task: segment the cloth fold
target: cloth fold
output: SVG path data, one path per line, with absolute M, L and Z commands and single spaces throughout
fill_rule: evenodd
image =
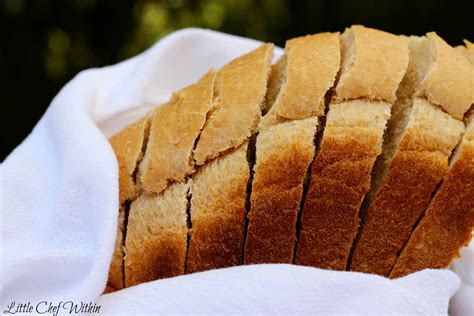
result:
M 118 171 L 115 156 L 106 138 L 168 99 L 171 93 L 195 81 L 211 68 L 218 68 L 230 60 L 259 46 L 257 41 L 200 29 L 186 29 L 171 34 L 140 55 L 113 66 L 83 71 L 62 89 L 31 133 L 7 158 L 0 167 L 1 236 L 0 259 L 0 285 L 2 310 L 14 302 L 36 304 L 45 300 L 54 303 L 62 301 L 93 302 L 99 299 L 103 312 L 140 313 L 158 312 L 175 313 L 199 312 L 220 313 L 298 313 L 302 312 L 353 313 L 446 313 L 448 302 L 458 287 L 459 280 L 454 272 L 427 270 L 394 281 L 375 276 L 354 273 L 326 271 L 304 267 L 281 265 L 265 265 L 224 269 L 153 282 L 103 296 L 117 228 L 118 200 Z M 469 303 L 473 266 L 463 263 L 464 257 L 455 269 L 464 280 L 462 296 L 456 297 L 450 310 L 460 315 L 474 309 Z M 276 49 L 276 56 L 281 55 L 281 49 Z
M 459 283 L 454 273 L 448 270 L 425 270 L 393 281 L 379 276 L 359 273 L 332 271 L 300 266 L 277 264 L 244 266 L 210 271 L 148 283 L 111 294 L 102 296 L 98 302 L 105 313 L 142 314 L 146 313 L 165 314 L 173 313 L 184 314 L 279 314 L 286 315 L 323 314 L 413 314 L 434 315 L 446 313 L 449 299 L 457 290 Z

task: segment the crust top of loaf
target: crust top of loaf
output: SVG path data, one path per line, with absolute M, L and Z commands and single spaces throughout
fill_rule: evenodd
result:
M 341 34 L 328 32 L 288 39 L 283 57 L 272 66 L 273 44 L 266 44 L 233 60 L 217 71 L 212 70 L 195 83 L 173 94 L 169 102 L 157 108 L 149 115 L 110 138 L 119 163 L 120 199 L 122 209 L 130 202 L 129 218 L 124 220 L 125 212 L 121 210 L 119 222 L 126 222 L 128 229 L 124 245 L 120 234 L 116 242 L 113 269 L 118 270 L 110 279 L 126 279 L 128 285 L 184 273 L 186 256 L 195 266 L 188 266 L 188 272 L 242 263 L 242 243 L 258 240 L 272 250 L 267 252 L 269 258 L 284 249 L 262 233 L 283 237 L 290 250 L 294 248 L 296 226 L 303 231 L 304 226 L 296 223 L 301 206 L 313 204 L 325 212 L 332 207 L 339 214 L 343 208 L 357 215 L 364 197 L 372 185 L 369 203 L 373 203 L 381 187 L 388 193 L 380 198 L 389 207 L 394 195 L 407 200 L 410 208 L 432 199 L 433 195 L 417 188 L 430 188 L 444 176 L 452 150 L 458 145 L 456 153 L 450 161 L 451 166 L 462 156 L 462 162 L 471 167 L 474 144 L 474 108 L 468 112 L 474 101 L 474 68 L 469 61 L 474 62 L 474 45 L 465 40 L 466 47 L 453 48 L 433 32 L 421 37 L 399 36 L 355 24 Z M 333 217 L 326 222 L 319 216 L 322 228 L 334 242 L 337 228 Z M 346 246 L 348 255 L 353 241 L 349 231 L 341 230 Z M 383 149 L 388 158 L 382 156 L 383 168 L 373 168 L 374 161 Z M 390 117 L 400 124 L 392 131 L 383 133 Z M 339 249 L 319 236 L 320 249 Z M 326 98 L 332 97 L 325 123 L 317 118 L 325 114 Z M 393 205 L 395 217 L 405 209 L 398 199 Z M 245 216 L 249 207 L 248 238 L 245 240 Z M 368 241 L 375 244 L 386 237 L 379 234 Z M 292 251 L 287 251 L 283 262 L 291 262 Z M 344 269 L 347 258 L 337 252 Z M 311 199 L 311 185 L 315 185 L 315 198 Z M 348 212 L 343 212 L 340 222 L 344 224 Z M 255 243 L 254 248 L 261 252 L 265 248 Z M 348 223 L 357 231 L 358 221 Z M 126 275 L 121 277 L 122 265 L 125 264 Z M 409 194 L 401 188 L 407 187 L 415 193 Z M 459 141 L 464 130 L 463 117 L 466 128 L 461 144 Z M 249 146 L 250 137 L 257 142 Z M 318 250 L 314 242 L 308 247 Z M 370 177 L 381 177 L 372 183 Z M 121 255 L 125 245 L 126 259 Z M 401 215 L 395 222 L 404 222 Z M 186 219 L 192 224 L 189 231 Z M 392 141 L 383 143 L 385 137 Z
M 147 129 L 149 122 L 149 114 L 147 116 L 132 124 L 127 127 L 110 138 L 110 143 L 112 146 L 116 155 L 119 167 L 119 182 L 120 204 L 132 198 L 136 195 L 135 185 L 133 175 L 143 154 L 142 151 L 143 144 L 146 137 Z
M 222 153 L 237 147 L 245 142 L 257 128 L 264 104 L 273 53 L 273 44 L 263 44 L 259 48 L 228 63 L 220 71 L 219 76 L 218 103 L 215 110 L 211 114 L 202 132 L 195 151 L 194 156 L 197 165 L 201 165 Z
M 117 157 L 122 161 L 126 171 L 127 171 L 128 175 L 132 175 L 136 167 L 136 163 L 142 154 L 141 149 L 142 149 L 145 126 L 147 124 L 148 116 L 132 124 L 127 127 L 110 138 L 110 142 L 112 146 Z
M 194 162 L 192 158 L 193 147 L 205 123 L 208 114 L 214 106 L 213 100 L 216 71 L 210 71 L 196 83 L 185 88 L 174 94 L 170 102 L 159 107 L 154 111 L 148 144 L 144 158 L 140 166 L 140 179 L 144 190 L 148 192 L 159 193 L 165 189 L 169 183 L 183 181 L 185 176 L 194 172 Z
M 340 77 L 335 92 L 335 100 L 338 101 L 361 98 L 365 98 L 393 103 L 396 99 L 396 92 L 400 82 L 404 76 L 408 63 L 408 54 L 407 39 L 404 37 L 369 28 L 364 27 L 360 25 L 354 25 L 343 33 L 341 37 L 343 60 Z
M 278 115 L 286 119 L 302 119 L 314 116 L 318 116 L 324 114 L 324 100 L 326 92 L 333 86 L 340 64 L 340 54 L 339 33 L 321 33 L 318 34 L 295 38 L 286 42 L 285 52 L 287 61 L 286 78 L 274 105 Z
M 458 119 L 462 119 L 464 114 L 470 107 L 472 103 L 472 68 L 467 59 L 456 50 L 448 44 L 434 32 L 430 32 L 426 36 L 431 43 L 434 55 L 432 61 L 419 89 L 419 94 L 426 97 L 433 104 L 440 106 L 453 117 Z

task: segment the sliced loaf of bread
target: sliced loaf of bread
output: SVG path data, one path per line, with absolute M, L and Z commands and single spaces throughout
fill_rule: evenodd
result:
M 363 271 L 396 277 L 427 267 L 445 267 L 470 237 L 473 224 L 472 186 L 473 160 L 472 114 L 465 119 L 467 130 L 459 144 L 464 128 L 462 118 L 473 102 L 474 73 L 467 60 L 472 57 L 472 44 L 466 41 L 466 47 L 453 49 L 433 32 L 424 37 L 402 37 L 360 26 L 354 26 L 342 33 L 323 33 L 289 40 L 281 59 L 271 67 L 272 45 L 266 44 L 232 61 L 219 70 L 207 73 L 198 82 L 175 93 L 168 102 L 143 119 L 127 127 L 110 139 L 118 159 L 120 194 L 118 228 L 107 288 L 111 291 L 156 279 L 246 263 L 294 263 L 330 269 Z

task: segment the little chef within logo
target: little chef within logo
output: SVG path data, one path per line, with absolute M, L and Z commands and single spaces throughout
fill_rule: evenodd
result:
M 101 306 L 91 302 L 87 303 L 81 302 L 77 303 L 72 301 L 62 301 L 54 303 L 55 302 L 42 301 L 37 303 L 27 302 L 18 302 L 18 303 L 14 301 L 7 305 L 3 312 L 5 314 L 27 314 L 31 313 L 44 314 L 49 314 L 55 316 L 65 314 L 69 314 L 90 313 L 88 314 L 100 313 Z

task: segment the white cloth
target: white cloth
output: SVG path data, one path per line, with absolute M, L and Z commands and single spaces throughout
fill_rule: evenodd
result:
M 434 315 L 446 313 L 449 299 L 457 289 L 458 283 L 450 270 L 426 270 L 394 281 L 378 276 L 359 273 L 331 271 L 299 266 L 274 264 L 245 266 L 210 271 L 148 283 L 126 289 L 116 293 L 102 296 L 99 302 L 106 313 L 141 314 L 147 313 L 164 314 L 170 313 L 187 314 L 193 313 L 230 314 L 293 314 L 297 315 L 308 314 L 415 314 Z
M 10 154 L 0 168 L 1 231 L 0 276 L 1 305 L 2 311 L 13 302 L 34 304 L 46 300 L 54 304 L 60 301 L 95 302 L 104 289 L 116 235 L 118 194 L 118 171 L 114 154 L 106 137 L 137 118 L 152 107 L 166 101 L 170 93 L 195 81 L 211 67 L 219 67 L 231 59 L 257 47 L 260 42 L 200 29 L 188 29 L 173 33 L 139 56 L 113 66 L 83 71 L 61 90 L 27 139 Z M 459 278 L 451 271 L 423 271 L 395 281 L 365 274 L 325 271 L 311 268 L 282 265 L 264 265 L 223 269 L 148 283 L 101 297 L 102 312 L 151 313 L 301 313 L 305 312 L 342 313 L 446 313 L 448 302 L 459 286 Z M 472 292 L 464 291 L 451 310 L 460 315 L 474 309 L 469 302 Z M 461 262 L 457 270 L 467 283 L 472 285 L 472 254 L 469 267 Z

